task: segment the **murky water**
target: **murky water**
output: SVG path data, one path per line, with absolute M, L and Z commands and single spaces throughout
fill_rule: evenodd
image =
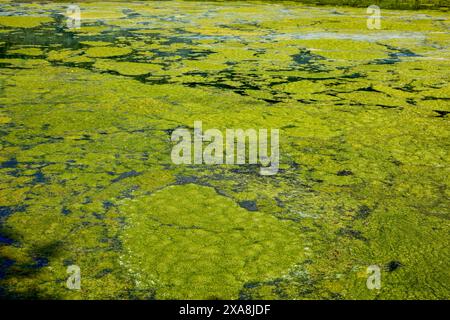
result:
M 383 11 L 382 30 L 367 30 L 365 9 L 308 7 L 293 3 L 131 2 L 81 2 L 81 29 L 68 29 L 65 3 L 25 4 L 2 1 L 0 5 L 0 142 L 0 296 L 22 298 L 224 298 L 259 299 L 450 298 L 449 247 L 449 187 L 450 37 L 448 13 L 433 11 Z M 170 159 L 172 131 L 180 127 L 190 127 L 199 119 L 205 128 L 280 128 L 281 168 L 276 176 L 260 176 L 257 165 L 175 166 Z M 367 290 L 367 266 L 378 265 L 382 273 L 382 290 Z M 67 266 L 80 266 L 82 291 L 66 289 Z

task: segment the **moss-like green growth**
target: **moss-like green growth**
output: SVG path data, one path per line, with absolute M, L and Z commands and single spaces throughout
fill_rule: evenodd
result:
M 39 48 L 35 48 L 31 47 L 32 48 L 23 48 L 11 50 L 8 51 L 8 54 L 29 55 L 30 56 L 38 56 L 43 55 L 43 51 Z
M 232 200 L 219 195 L 211 188 L 192 185 L 169 187 L 150 196 L 131 201 L 120 208 L 127 214 L 128 224 L 124 236 L 124 244 L 128 251 L 124 259 L 135 276 L 138 287 L 144 289 L 156 289 L 157 298 L 182 299 L 233 299 L 238 298 L 239 291 L 245 283 L 266 280 L 287 272 L 293 266 L 302 259 L 303 248 L 297 225 L 289 221 L 278 220 L 274 217 L 257 212 L 248 212 Z
M 102 46 L 100 47 L 93 47 L 86 50 L 86 55 L 89 57 L 97 58 L 112 57 L 122 56 L 130 54 L 133 51 L 128 48 L 116 47 L 106 47 Z
M 34 28 L 39 26 L 42 24 L 50 22 L 54 20 L 50 17 L 42 16 L 0 16 L 0 25 L 12 28 Z
M 164 2 L 81 2 L 81 29 L 68 29 L 61 14 L 67 6 L 57 3 L 34 4 L 3 1 L 2 9 L 13 16 L 0 16 L 0 135 L 0 296 L 8 298 L 115 299 L 182 298 L 303 299 L 448 299 L 450 278 L 448 238 L 450 197 L 449 189 L 450 38 L 447 13 L 438 11 L 382 11 L 382 30 L 367 30 L 365 8 L 306 7 L 296 2 Z M 171 160 L 171 133 L 178 127 L 192 127 L 194 121 L 202 121 L 204 128 L 280 129 L 280 170 L 276 176 L 262 177 L 257 166 L 175 166 Z M 69 264 L 81 267 L 81 291 L 69 290 L 65 285 Z M 368 290 L 366 269 L 377 264 L 382 272 L 381 290 Z

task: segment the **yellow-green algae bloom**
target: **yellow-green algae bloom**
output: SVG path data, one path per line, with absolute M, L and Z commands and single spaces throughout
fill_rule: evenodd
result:
M 448 12 L 433 10 L 406 11 L 384 10 L 381 30 L 367 30 L 365 8 L 306 6 L 296 2 L 199 2 L 191 1 L 81 2 L 81 29 L 69 29 L 65 21 L 66 3 L 19 3 L 2 0 L 0 23 L 0 298 L 103 299 L 446 299 L 450 298 L 449 237 L 450 197 L 449 186 L 450 40 Z M 192 128 L 194 121 L 202 121 L 205 130 L 280 128 L 280 170 L 276 176 L 262 177 L 257 166 L 174 165 L 171 160 L 171 132 L 180 127 Z M 380 290 L 367 289 L 367 266 L 380 266 L 383 284 Z M 66 288 L 68 265 L 81 268 L 81 291 Z

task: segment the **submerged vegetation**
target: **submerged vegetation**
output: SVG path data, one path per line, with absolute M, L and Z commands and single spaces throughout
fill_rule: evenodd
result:
M 67 6 L 62 3 L 37 4 L 1 1 L 0 22 L 0 294 L 1 298 L 146 299 L 188 298 L 267 299 L 450 299 L 449 198 L 450 28 L 448 13 L 437 11 L 383 11 L 382 30 L 367 30 L 365 9 L 342 7 L 311 7 L 292 2 L 275 3 L 150 1 L 140 2 L 87 2 L 81 4 L 81 29 L 68 29 L 64 15 Z M 280 128 L 280 171 L 274 176 L 260 176 L 258 166 L 175 165 L 170 161 L 172 131 L 189 125 L 202 120 L 204 128 Z M 366 267 L 377 264 L 382 270 L 382 289 L 368 291 Z M 81 290 L 66 289 L 67 266 L 78 265 L 81 270 Z

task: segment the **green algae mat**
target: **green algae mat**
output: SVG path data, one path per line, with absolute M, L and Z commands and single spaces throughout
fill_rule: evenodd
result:
M 0 298 L 15 299 L 450 299 L 450 156 L 450 15 L 444 11 L 399 11 L 382 9 L 381 29 L 368 30 L 366 8 L 312 6 L 294 2 L 198 2 L 192 1 L 80 2 L 80 26 L 68 24 L 68 3 L 24 3 L 0 1 Z M 258 164 L 235 165 L 173 164 L 171 134 L 179 128 L 192 128 L 195 121 L 202 121 L 203 129 L 279 129 L 280 167 L 276 175 L 261 176 Z M 79 288 L 68 285 L 74 265 L 79 272 Z M 370 286 L 371 270 L 377 270 L 377 287 Z

